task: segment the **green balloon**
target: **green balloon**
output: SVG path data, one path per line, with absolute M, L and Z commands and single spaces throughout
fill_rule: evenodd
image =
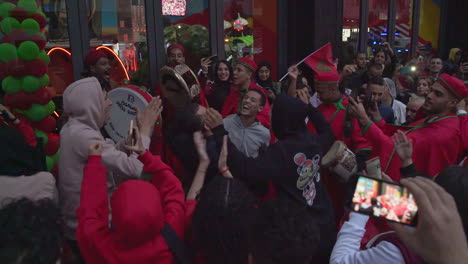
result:
M 0 44 L 0 60 L 3 62 L 9 62 L 9 61 L 17 58 L 17 50 L 15 46 L 9 43 L 2 43 L 4 44 Z
M 44 105 L 44 110 L 45 108 L 46 115 L 52 115 L 54 113 L 55 109 L 55 104 L 51 99 L 48 104 Z
M 35 0 L 19 0 L 17 5 L 19 6 L 17 7 L 21 7 L 25 9 L 30 13 L 35 13 L 38 8 Z
M 7 35 L 10 34 L 11 31 L 16 28 L 20 28 L 21 26 L 19 22 L 15 18 L 11 17 L 6 17 L 8 18 L 5 18 L 1 21 L 0 26 L 1 30 Z
M 40 80 L 37 78 L 33 76 L 27 76 L 23 78 L 22 83 L 22 89 L 27 92 L 33 92 L 37 91 L 40 87 Z
M 54 161 L 52 157 L 48 156 L 46 156 L 46 161 L 47 171 L 49 171 L 49 172 L 53 169 L 54 163 Z
M 41 60 L 46 64 L 49 64 L 50 63 L 50 59 L 46 52 L 43 49 L 39 54 L 37 58 Z
M 58 164 L 60 153 L 60 149 L 52 156 L 54 163 L 54 164 Z
M 43 75 L 43 76 L 39 78 L 39 83 L 40 87 L 46 87 L 49 83 L 50 80 L 48 74 L 47 74 Z
M 6 94 L 13 94 L 18 92 L 22 90 L 21 89 L 22 84 L 21 79 L 17 79 L 11 76 L 9 76 L 5 78 L 2 83 L 2 87 Z
M 16 7 L 13 3 L 7 2 L 6 2 L 0 5 L 0 16 L 4 18 L 9 17 L 10 15 L 11 10 Z
M 43 119 L 47 116 L 46 110 L 44 106 L 36 104 L 32 104 L 30 108 L 29 109 L 25 111 L 21 110 L 17 110 L 17 112 L 22 113 L 28 117 L 31 121 L 37 122 Z
M 28 61 L 35 59 L 38 57 L 40 51 L 38 46 L 32 41 L 23 41 L 18 48 L 18 54 L 19 58 L 23 60 Z
M 48 141 L 48 137 L 46 133 L 40 130 L 35 129 L 37 130 L 33 131 L 35 132 L 36 137 L 41 138 L 42 138 L 42 141 L 44 146 L 47 145 Z
M 30 35 L 32 35 L 39 32 L 40 28 L 39 24 L 33 19 L 29 18 L 27 19 L 25 19 L 21 24 L 21 28 Z

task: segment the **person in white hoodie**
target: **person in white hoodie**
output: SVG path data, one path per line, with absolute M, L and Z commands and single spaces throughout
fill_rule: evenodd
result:
M 118 184 L 126 180 L 139 178 L 142 173 L 143 165 L 138 159 L 136 153 L 128 153 L 123 150 L 123 144 L 116 145 L 111 139 L 107 139 L 101 134 L 101 130 L 109 116 L 109 111 L 112 103 L 96 78 L 90 77 L 72 83 L 65 91 L 63 96 L 64 114 L 68 115 L 69 119 L 60 132 L 60 142 L 61 146 L 59 164 L 59 188 L 61 213 L 64 223 L 64 235 L 75 254 L 83 262 L 80 256 L 75 233 L 78 223 L 76 212 L 80 202 L 81 185 L 83 177 L 83 169 L 87 162 L 88 156 L 88 145 L 96 143 L 102 143 L 104 148 L 102 156 L 102 162 L 107 170 L 108 188 L 110 193 L 116 188 Z M 162 109 L 161 101 L 159 97 L 153 99 L 146 109 L 137 120 L 137 124 L 140 130 L 144 147 L 149 148 L 151 131 Z

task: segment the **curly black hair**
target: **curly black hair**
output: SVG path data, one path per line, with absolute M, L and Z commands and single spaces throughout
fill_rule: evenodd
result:
M 248 259 L 248 250 L 247 246 L 248 232 L 251 220 L 250 217 L 254 209 L 254 205 L 255 197 L 242 182 L 235 179 L 227 179 L 221 176 L 217 176 L 201 192 L 197 206 L 192 219 L 192 229 L 194 244 L 198 245 L 208 264 L 214 264 L 223 263 L 230 264 L 247 263 Z
M 44 199 L 37 201 L 32 201 L 23 197 L 22 199 L 10 203 L 0 210 L 0 263 L 17 263 L 24 264 L 28 263 L 49 264 L 56 263 L 61 253 L 62 237 L 59 210 L 52 200 L 48 199 Z
M 307 209 L 287 199 L 279 199 L 266 202 L 259 207 L 254 214 L 253 221 L 250 229 L 249 242 L 249 250 L 256 264 L 280 264 L 284 263 L 295 264 L 299 264 L 310 263 L 317 251 L 320 241 L 319 228 L 311 214 L 307 212 Z

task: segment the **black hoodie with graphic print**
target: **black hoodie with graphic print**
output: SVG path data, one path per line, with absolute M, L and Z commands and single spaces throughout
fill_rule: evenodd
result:
M 306 105 L 298 99 L 287 96 L 280 96 L 276 99 L 272 112 L 272 128 L 278 141 L 270 146 L 256 158 L 247 158 L 231 144 L 229 145 L 228 164 L 234 177 L 241 179 L 251 185 L 264 184 L 271 181 L 275 187 L 278 197 L 286 197 L 307 208 L 310 213 L 314 216 L 320 228 L 321 252 L 327 255 L 331 251 L 335 238 L 335 225 L 332 204 L 325 187 L 320 178 L 320 162 L 323 155 L 328 151 L 334 140 L 332 131 L 328 123 L 319 111 L 310 105 Z M 307 130 L 305 120 L 307 116 L 313 122 L 318 131 L 317 135 L 312 134 Z

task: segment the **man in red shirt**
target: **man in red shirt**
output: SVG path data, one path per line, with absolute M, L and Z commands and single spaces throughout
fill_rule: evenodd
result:
M 315 76 L 315 86 L 320 104 L 317 108 L 323 115 L 325 119 L 329 122 L 334 135 L 336 139 L 344 142 L 348 148 L 356 154 L 358 161 L 358 167 L 363 170 L 365 162 L 369 156 L 371 150 L 370 145 L 365 138 L 361 136 L 361 129 L 357 121 L 349 116 L 347 112 L 348 101 L 349 97 L 344 96 L 339 89 L 340 75 L 336 72 L 324 74 L 318 73 Z M 335 215 L 339 220 L 344 212 L 343 206 L 345 195 L 345 184 L 340 182 L 336 177 L 329 177 L 329 170 L 322 172 L 326 175 L 323 179 L 332 200 L 335 211 Z M 308 127 L 311 132 L 315 132 L 315 127 L 308 121 Z
M 221 113 L 224 118 L 229 115 L 233 114 L 237 114 L 241 106 L 241 99 L 249 90 L 254 89 L 261 91 L 265 96 L 267 96 L 264 90 L 254 82 L 254 74 L 258 67 L 256 63 L 250 59 L 246 58 L 240 58 L 237 60 L 237 64 L 234 69 L 233 80 L 233 86 L 231 87 L 231 91 L 227 97 L 223 106 Z M 265 127 L 270 128 L 270 114 L 271 108 L 269 102 L 266 103 L 261 112 L 257 116 L 258 121 Z
M 468 149 L 465 118 L 464 116 L 457 116 L 455 112 L 457 103 L 468 95 L 468 88 L 464 86 L 462 81 L 446 74 L 441 74 L 432 87 L 432 91 L 427 97 L 422 109 L 426 112 L 427 117 L 410 124 L 410 128 L 406 132 L 408 139 L 412 142 L 414 150 L 413 158 L 415 166 L 427 175 L 434 176 L 447 167 L 459 163 L 461 159 Z M 399 168 L 401 167 L 401 160 L 394 152 L 394 144 L 391 137 L 385 135 L 379 127 L 370 120 L 366 113 L 362 104 L 351 99 L 350 105 L 351 111 L 356 117 L 363 128 L 363 134 L 369 141 L 372 145 L 373 149 L 380 158 L 383 170 L 394 180 L 398 181 L 401 177 Z

